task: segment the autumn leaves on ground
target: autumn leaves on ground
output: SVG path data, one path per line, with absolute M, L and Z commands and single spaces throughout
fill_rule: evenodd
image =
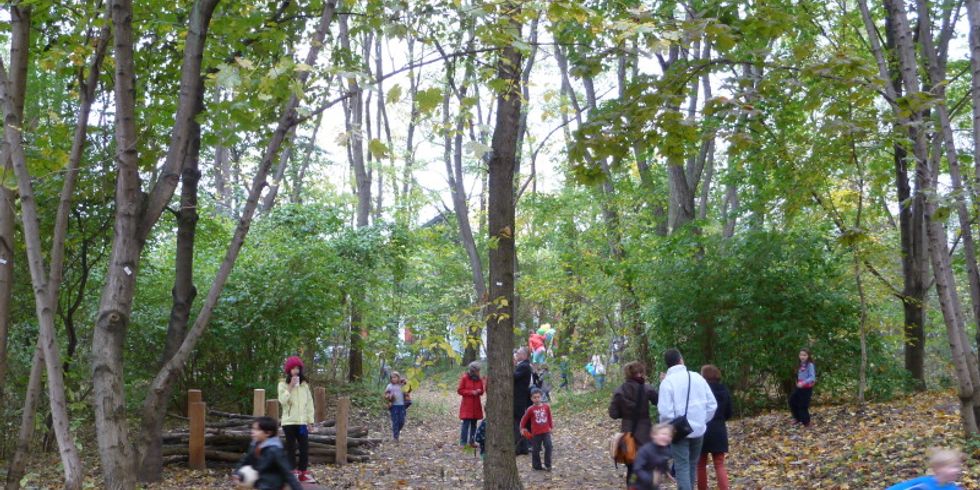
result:
M 734 420 L 729 425 L 731 444 L 728 469 L 735 489 L 877 489 L 924 472 L 924 451 L 932 445 L 963 447 L 956 400 L 951 392 L 926 394 L 868 406 L 862 411 L 855 406 L 816 406 L 813 427 L 805 430 L 791 427 L 789 413 L 777 411 L 754 417 Z M 479 488 L 482 484 L 481 460 L 477 454 L 461 450 L 457 444 L 459 427 L 456 417 L 458 398 L 448 386 L 428 386 L 417 393 L 400 445 L 391 442 L 384 413 L 374 413 L 372 436 L 382 436 L 386 442 L 374 449 L 370 462 L 338 466 L 317 466 L 313 468 L 324 488 Z M 588 392 L 572 395 L 558 391 L 553 404 L 556 424 L 554 472 L 531 472 L 529 457 L 519 457 L 518 465 L 526 488 L 543 489 L 587 488 L 592 489 L 623 489 L 624 468 L 615 468 L 606 451 L 607 439 L 618 427 L 606 414 L 606 394 Z M 177 465 L 166 468 L 164 481 L 151 489 L 188 488 L 228 488 L 229 467 L 213 467 L 205 472 L 194 472 Z M 980 469 L 969 463 L 961 483 L 966 488 L 980 488 Z M 58 471 L 55 464 L 46 469 L 35 468 L 28 477 L 27 486 L 43 488 L 45 479 L 44 472 Z M 94 489 L 99 487 L 94 471 L 88 479 Z M 972 458 L 980 457 L 980 451 L 966 449 Z

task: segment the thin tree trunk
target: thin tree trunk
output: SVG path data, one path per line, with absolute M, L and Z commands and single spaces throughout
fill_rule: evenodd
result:
M 198 185 L 201 175 L 199 168 L 199 159 L 201 139 L 201 127 L 196 121 L 191 124 L 191 138 L 181 179 L 180 207 L 177 213 L 177 237 L 175 259 L 175 274 L 172 292 L 172 305 L 163 355 L 160 361 L 161 368 L 175 354 L 186 336 L 192 305 L 197 293 L 193 280 L 194 247 L 198 217 Z M 162 437 L 153 437 L 141 452 L 140 475 L 140 482 L 156 482 L 161 480 L 163 466 Z M 140 430 L 152 435 L 162 434 L 162 425 L 163 419 L 155 417 L 145 421 Z M 166 388 L 162 397 L 164 403 L 172 397 L 172 384 Z M 203 109 L 203 93 L 201 93 L 199 111 Z
M 31 369 L 24 402 L 17 442 L 14 454 L 10 461 L 7 472 L 5 490 L 20 490 L 20 482 L 26 470 L 27 461 L 31 442 L 34 436 L 35 417 L 42 390 L 42 375 L 44 367 L 44 362 L 42 350 L 39 342 L 33 356 Z
M 974 163 L 980 159 L 980 0 L 966 0 L 967 11 L 970 28 L 968 37 L 970 50 L 971 70 L 971 93 L 973 124 L 972 129 Z M 974 179 L 973 186 L 975 199 L 977 189 L 980 189 L 980 164 L 974 164 Z M 980 349 L 980 330 L 978 328 L 975 340 L 976 344 Z M 964 230 L 964 234 L 972 234 L 972 227 Z M 979 212 L 976 208 L 980 205 L 974 200 L 974 213 Z
M 292 194 L 291 203 L 302 203 L 302 191 L 306 173 L 311 163 L 313 151 L 317 148 L 316 141 L 321 125 L 323 116 L 323 112 L 317 115 L 313 131 L 308 143 L 302 162 L 297 174 L 292 190 Z
M 371 212 L 371 179 L 364 162 L 363 135 L 363 121 L 364 111 L 363 92 L 356 79 L 352 77 L 348 80 L 348 93 L 350 97 L 347 106 L 350 111 L 351 128 L 349 138 L 349 153 L 354 172 L 357 199 L 356 218 L 356 228 L 364 228 L 368 226 Z M 348 380 L 353 382 L 361 379 L 363 375 L 363 341 L 367 331 L 361 309 L 363 305 L 359 298 L 354 297 L 351 302 L 352 310 L 351 314 L 352 322 L 350 337 L 350 347 L 348 359 Z M 342 48 L 347 51 L 351 50 L 350 35 L 348 25 L 349 14 L 340 14 L 340 33 L 339 40 Z
M 267 184 L 267 177 L 274 161 L 279 153 L 288 133 L 297 122 L 297 110 L 300 101 L 296 95 L 290 95 L 267 146 L 252 182 L 244 208 L 223 260 L 210 284 L 209 290 L 191 328 L 177 351 L 161 369 L 151 383 L 141 409 L 143 425 L 152 426 L 164 418 L 166 406 L 166 397 L 172 384 L 183 371 L 191 354 L 207 327 L 222 291 L 231 273 L 246 238 L 256 211 L 262 190 Z M 336 8 L 336 1 L 329 0 L 324 3 L 318 26 L 310 43 L 311 47 L 304 62 L 310 66 L 315 66 Z M 141 431 L 139 445 L 145 455 L 145 450 L 159 434 L 151 434 L 147 431 Z M 305 87 L 310 72 L 305 71 L 297 74 L 297 83 Z
M 282 152 L 279 159 L 279 162 L 273 173 L 273 176 L 269 184 L 260 209 L 263 213 L 271 210 L 275 202 L 279 190 L 290 162 L 295 146 L 297 128 L 294 126 L 290 131 L 286 138 Z
M 517 469 L 515 458 L 515 443 L 512 430 L 513 412 L 512 350 L 514 346 L 513 317 L 515 246 L 514 171 L 518 149 L 517 144 L 521 105 L 520 70 L 521 54 L 514 46 L 506 44 L 497 63 L 497 77 L 508 85 L 498 94 L 496 123 L 491 145 L 493 153 L 489 165 L 489 238 L 498 245 L 489 249 L 490 306 L 487 313 L 488 344 L 487 349 L 489 361 L 488 392 L 493 394 L 487 401 L 487 417 L 488 421 L 486 461 L 483 467 L 484 489 L 519 490 L 523 488 Z M 509 2 L 500 6 L 503 15 L 508 16 L 509 27 L 516 38 L 520 38 L 521 26 L 518 20 L 521 8 L 519 3 Z

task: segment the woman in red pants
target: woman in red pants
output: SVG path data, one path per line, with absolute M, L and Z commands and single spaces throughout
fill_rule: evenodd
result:
M 728 450 L 728 439 L 726 421 L 732 417 L 732 404 L 730 395 L 727 389 L 721 382 L 721 372 L 715 365 L 704 365 L 701 370 L 701 375 L 708 383 L 717 402 L 717 408 L 713 418 L 708 422 L 706 431 L 704 436 L 700 459 L 698 463 L 697 484 L 699 490 L 707 490 L 707 462 L 710 455 L 715 470 L 718 490 L 729 490 L 729 483 L 727 473 L 724 464 L 725 457 Z

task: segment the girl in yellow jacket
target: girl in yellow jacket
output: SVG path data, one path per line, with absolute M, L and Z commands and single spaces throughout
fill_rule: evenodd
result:
M 314 404 L 310 388 L 304 373 L 304 366 L 302 360 L 298 357 L 293 356 L 286 359 L 284 366 L 285 378 L 278 383 L 278 399 L 282 408 L 281 424 L 285 435 L 286 442 L 285 446 L 288 460 L 300 482 L 317 482 L 308 469 L 308 457 L 309 449 L 308 436 L 313 427 L 314 419 Z M 296 449 L 298 445 L 299 459 L 297 467 Z

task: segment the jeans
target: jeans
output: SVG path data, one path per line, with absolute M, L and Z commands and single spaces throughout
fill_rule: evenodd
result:
M 726 469 L 724 463 L 726 453 L 710 453 L 716 476 L 717 486 L 718 490 L 729 490 L 729 483 Z M 708 490 L 707 466 L 708 453 L 703 453 L 698 463 L 697 482 L 698 490 Z
M 600 390 L 602 389 L 604 384 L 605 378 L 605 374 L 595 374 L 594 377 L 595 384 L 597 389 Z
M 478 419 L 462 419 L 460 438 L 460 444 L 465 445 L 474 443 L 477 428 L 479 421 Z
M 802 388 L 796 387 L 790 397 L 789 404 L 793 417 L 796 421 L 808 426 L 811 422 L 809 408 L 812 396 L 812 388 Z
M 671 444 L 671 452 L 673 458 L 678 490 L 691 490 L 695 489 L 697 470 L 697 464 L 700 458 L 701 449 L 703 442 L 703 437 L 696 438 L 686 438 Z
M 308 462 L 309 444 L 308 433 L 302 433 L 301 430 L 302 425 L 287 425 L 282 426 L 285 436 L 285 449 L 288 461 L 291 467 L 300 471 L 306 471 L 308 468 Z M 296 453 L 297 445 L 299 450 L 298 467 Z
M 542 469 L 540 455 L 542 444 L 544 447 L 544 467 L 550 469 L 552 460 L 552 450 L 553 448 L 551 434 L 550 433 L 540 434 L 533 437 L 531 442 L 532 444 L 532 467 L 535 469 Z
M 392 423 L 393 437 L 395 441 L 399 440 L 400 433 L 405 423 L 406 415 L 406 409 L 405 405 L 392 405 L 390 408 L 391 419 Z

